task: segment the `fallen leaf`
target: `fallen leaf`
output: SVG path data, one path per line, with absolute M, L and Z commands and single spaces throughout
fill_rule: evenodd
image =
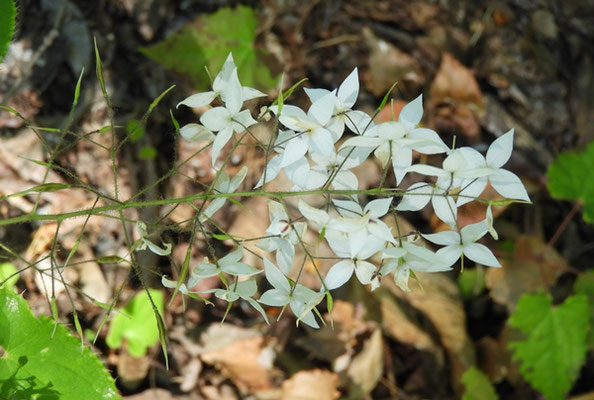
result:
M 295 374 L 289 379 L 285 380 L 282 385 L 282 391 L 281 400 L 335 400 L 341 395 L 337 389 L 339 379 L 337 374 L 330 371 L 318 369 L 302 371 Z
M 533 293 L 539 290 L 548 290 L 555 282 L 559 274 L 568 268 L 566 261 L 558 254 L 554 248 L 547 246 L 543 240 L 536 236 L 520 236 L 515 243 L 515 252 L 512 258 L 508 260 L 500 258 L 503 268 L 488 268 L 486 278 L 486 285 L 490 290 L 490 296 L 497 302 L 506 306 L 508 310 L 513 311 L 519 298 L 526 293 Z
M 201 338 L 203 349 L 201 353 L 201 358 L 203 362 L 217 367 L 226 376 L 234 382 L 240 390 L 249 392 L 268 389 L 271 385 L 268 373 L 272 368 L 274 356 L 270 341 L 265 345 L 263 335 L 256 331 L 225 324 L 217 324 L 210 326 Z
M 358 387 L 361 395 L 367 395 L 375 388 L 383 373 L 383 339 L 381 329 L 376 328 L 368 339 L 366 340 L 360 353 L 354 357 L 346 373 Z
M 421 287 L 413 282 L 410 283 L 411 292 L 404 292 L 398 288 L 392 279 L 383 279 L 382 284 L 398 297 L 406 301 L 412 306 L 425 314 L 435 327 L 447 352 L 451 366 L 451 383 L 457 393 L 462 393 L 461 378 L 466 369 L 475 364 L 476 360 L 475 350 L 466 330 L 466 317 L 458 286 L 445 273 L 424 273 L 416 272 Z

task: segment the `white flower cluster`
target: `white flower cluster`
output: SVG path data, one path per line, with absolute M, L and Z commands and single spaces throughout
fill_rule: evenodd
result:
M 312 104 L 306 112 L 295 106 L 281 103 L 268 108 L 283 126 L 269 148 L 277 154 L 270 158 L 256 188 L 260 188 L 275 178 L 282 170 L 293 185 L 292 191 L 310 191 L 320 189 L 328 198 L 327 209 L 316 209 L 300 199 L 298 209 L 307 222 L 291 218 L 282 202 L 269 200 L 270 225 L 258 246 L 266 252 L 276 252 L 276 264 L 264 257 L 266 279 L 272 288 L 264 292 L 257 301 L 252 298 L 258 290 L 255 281 L 248 278 L 263 271 L 241 262 L 243 246 L 213 264 L 206 258 L 191 270 L 187 283 L 172 281 L 163 276 L 163 284 L 186 294 L 203 278 L 219 275 L 226 288 L 207 291 L 229 302 L 244 299 L 267 318 L 259 303 L 290 308 L 300 321 L 317 328 L 316 306 L 329 291 L 343 286 L 354 274 L 361 283 L 375 289 L 380 283 L 381 278 L 393 273 L 399 287 L 407 291 L 411 271 L 433 272 L 449 270 L 462 256 L 485 266 L 500 267 L 498 260 L 486 246 L 477 242 L 488 232 L 496 239 L 490 204 L 483 221 L 460 228 L 457 222 L 458 207 L 479 197 L 488 183 L 501 195 L 509 199 L 529 201 L 528 195 L 519 177 L 502 168 L 510 157 L 513 145 L 513 129 L 494 141 L 484 156 L 470 147 L 450 149 L 434 130 L 418 127 L 423 114 L 422 95 L 406 105 L 399 114 L 399 120 L 375 124 L 372 117 L 360 110 L 353 110 L 359 91 L 358 73 L 356 68 L 336 90 L 304 89 Z M 244 100 L 265 96 L 261 92 L 241 85 L 231 54 L 213 83 L 213 91 L 192 95 L 179 104 L 202 108 L 218 98 L 223 105 L 211 108 L 202 115 L 199 124 L 192 123 L 181 128 L 180 133 L 186 140 L 213 141 L 212 158 L 214 166 L 222 148 L 236 133 L 240 133 L 257 123 L 248 110 L 242 110 Z M 322 278 L 322 289 L 317 293 L 288 277 L 295 259 L 295 246 L 303 246 L 308 225 L 319 233 L 320 240 L 326 240 L 338 260 Z M 430 177 L 429 182 L 415 183 L 405 190 L 398 188 L 381 190 L 392 197 L 377 198 L 362 206 L 357 199 L 358 179 L 351 169 L 362 164 L 372 152 L 385 169 L 390 161 L 398 186 L 408 172 L 413 172 Z M 450 226 L 450 230 L 420 236 L 441 247 L 435 252 L 419 244 L 416 235 L 395 233 L 380 219 L 389 213 L 421 210 L 430 202 L 438 218 Z M 231 195 L 243 181 L 247 172 L 245 168 L 233 179 L 223 172 L 219 174 L 213 192 Z M 441 167 L 413 163 L 413 151 L 422 154 L 446 154 Z M 200 218 L 201 223 L 206 221 L 226 202 L 224 197 L 216 197 Z M 355 135 L 337 146 L 347 127 Z M 376 254 L 381 254 L 381 265 L 377 266 L 369 260 Z M 327 188 L 334 188 L 333 194 L 344 198 L 331 198 Z M 150 248 L 157 246 L 147 241 L 144 230 L 141 235 Z

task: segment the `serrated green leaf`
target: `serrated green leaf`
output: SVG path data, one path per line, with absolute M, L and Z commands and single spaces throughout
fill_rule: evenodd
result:
M 15 4 L 13 0 L 0 0 L 0 60 L 1 62 L 7 52 L 8 46 L 12 38 L 14 31 L 15 24 L 16 10 Z
M 13 288 L 16 284 L 19 278 L 18 271 L 16 267 L 11 263 L 0 263 L 0 289 L 4 287 L 4 288 L 9 289 Z
M 114 316 L 110 324 L 108 334 L 106 338 L 106 344 L 111 348 L 121 348 L 124 338 L 128 345 L 128 352 L 135 357 L 141 357 L 146 354 L 147 348 L 153 346 L 159 339 L 159 325 L 146 291 L 142 291 L 137 294 L 120 313 Z M 163 295 L 161 291 L 153 289 L 149 289 L 151 297 L 159 312 L 162 313 L 163 307 Z
M 585 359 L 586 351 L 586 340 L 589 326 L 589 310 L 587 298 L 582 295 L 569 297 L 563 304 L 553 307 L 551 298 L 543 293 L 535 295 L 525 295 L 519 300 L 516 310 L 510 317 L 508 321 L 510 325 L 517 328 L 528 336 L 524 341 L 513 342 L 508 345 L 514 350 L 513 359 L 521 361 L 520 371 L 525 379 L 536 389 L 546 396 L 550 400 L 563 399 L 570 389 Z
M 588 339 L 588 345 L 590 349 L 594 349 L 594 270 L 589 270 L 579 275 L 574 285 L 574 293 L 581 295 L 585 295 L 588 299 L 590 310 L 590 327 Z
M 57 325 L 53 339 L 54 322 L 46 317 L 35 318 L 22 297 L 6 290 L 0 289 L 0 346 L 4 352 L 0 360 L 0 398 L 21 399 L 53 398 L 68 399 L 120 399 L 114 381 L 99 359 L 86 347 L 81 350 L 80 341 L 69 333 L 61 324 Z
M 241 82 L 245 86 L 255 87 L 264 90 L 274 87 L 277 80 L 263 61 L 266 53 L 255 48 L 254 43 L 258 22 L 251 7 L 240 6 L 233 9 L 229 8 L 222 8 L 213 14 L 201 16 L 195 21 L 185 26 L 178 32 L 171 35 L 164 40 L 152 46 L 140 48 L 141 52 L 166 68 L 189 78 L 198 90 L 208 90 L 210 81 L 204 67 L 214 72 L 218 71 L 223 64 L 229 53 L 232 52 Z
M 470 367 L 464 374 L 462 378 L 465 388 L 465 392 L 461 400 L 497 400 L 498 398 L 493 386 L 487 376 L 474 367 Z
M 559 155 L 556 160 L 552 163 L 547 172 L 548 180 L 548 188 L 553 197 L 570 200 L 581 200 L 583 203 L 583 217 L 586 222 L 594 223 L 594 182 L 591 178 L 591 172 L 594 168 L 594 142 L 589 144 L 584 152 L 568 152 Z

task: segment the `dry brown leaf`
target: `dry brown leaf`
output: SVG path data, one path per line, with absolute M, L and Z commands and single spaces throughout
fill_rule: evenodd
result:
M 337 388 L 339 379 L 337 374 L 330 371 L 318 369 L 302 371 L 295 374 L 289 379 L 285 380 L 282 385 L 282 391 L 281 400 L 333 400 L 338 398 L 340 394 Z
M 432 83 L 430 91 L 433 100 L 440 103 L 452 101 L 464 104 L 472 104 L 478 106 L 482 106 L 483 102 L 483 98 L 477 81 L 473 73 L 450 54 L 444 51 L 442 61 L 439 69 Z
M 351 378 L 353 382 L 359 386 L 363 394 L 369 394 L 375 388 L 383 373 L 383 339 L 381 329 L 376 328 L 368 339 L 364 343 L 362 351 L 354 357 L 347 371 L 347 375 Z
M 365 77 L 366 85 L 370 92 L 379 97 L 384 96 L 394 83 L 398 83 L 399 89 L 409 93 L 417 92 L 424 82 L 425 78 L 416 59 L 382 39 L 376 37 L 369 28 L 364 28 L 363 35 L 370 50 L 369 69 Z
M 506 306 L 510 312 L 514 310 L 518 300 L 523 294 L 543 290 L 548 290 L 555 282 L 559 274 L 568 267 L 566 261 L 558 254 L 554 248 L 547 246 L 543 240 L 536 236 L 521 236 L 515 241 L 516 252 L 510 260 L 500 258 L 503 268 L 488 268 L 485 281 L 486 287 L 490 289 L 490 296 L 497 302 Z
M 444 358 L 442 350 L 435 342 L 428 333 L 424 331 L 407 316 L 402 307 L 389 293 L 379 292 L 382 316 L 382 327 L 388 336 L 402 343 L 410 346 L 418 350 L 426 351 L 432 354 L 437 362 L 440 368 L 444 365 Z
M 233 326 L 229 324 L 213 324 L 201 337 L 203 348 L 201 358 L 205 363 L 214 365 L 221 370 L 223 374 L 229 378 L 242 390 L 247 390 L 251 391 L 264 390 L 270 387 L 270 381 L 268 373 L 272 368 L 274 355 L 270 343 L 266 347 L 262 334 L 256 331 Z
M 466 318 L 458 286 L 445 273 L 422 273 L 416 273 L 422 288 L 412 281 L 409 285 L 411 292 L 404 292 L 398 288 L 392 279 L 385 279 L 381 282 L 397 296 L 405 300 L 415 308 L 423 312 L 435 327 L 448 354 L 451 366 L 451 382 L 456 391 L 462 391 L 461 378 L 465 370 L 475 364 L 475 350 L 471 340 L 466 333 Z

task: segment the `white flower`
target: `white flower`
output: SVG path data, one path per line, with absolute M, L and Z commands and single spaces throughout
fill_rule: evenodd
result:
M 339 232 L 332 231 L 328 231 L 326 237 L 333 250 L 337 256 L 348 258 L 340 261 L 333 265 L 328 272 L 324 280 L 325 285 L 328 290 L 332 290 L 340 287 L 349 280 L 354 272 L 361 284 L 371 284 L 376 270 L 376 266 L 365 260 L 372 256 L 383 248 L 383 242 L 378 240 L 372 236 L 366 237 L 356 254 L 352 255 L 351 246 L 346 235 Z
M 388 212 L 392 199 L 391 198 L 377 199 L 366 204 L 364 208 L 354 201 L 342 200 L 333 200 L 334 205 L 342 216 L 329 221 L 328 228 L 334 230 L 347 234 L 350 248 L 350 254 L 352 258 L 361 251 L 370 234 L 376 241 L 381 243 L 388 242 L 395 243 L 391 230 L 380 218 Z
M 236 276 L 251 276 L 263 272 L 245 263 L 239 262 L 243 257 L 243 247 L 240 246 L 236 251 L 232 252 L 221 258 L 214 264 L 209 263 L 208 256 L 203 259 L 202 263 L 192 269 L 188 283 L 188 287 L 193 287 L 202 279 L 220 274 L 222 272 Z
M 336 99 L 334 105 L 334 109 L 330 121 L 326 124 L 326 128 L 332 132 L 336 142 L 341 137 L 344 131 L 345 123 L 350 130 L 359 135 L 363 133 L 366 128 L 372 126 L 371 117 L 362 111 L 351 110 L 358 98 L 359 88 L 358 70 L 356 67 L 340 85 L 337 91 L 331 91 L 324 89 L 313 89 L 305 88 L 305 92 L 313 103 L 324 96 L 330 93 L 335 94 Z
M 411 185 L 406 191 L 396 209 L 399 211 L 418 211 L 422 209 L 431 201 L 435 213 L 438 218 L 450 226 L 455 226 L 457 215 L 457 206 L 451 195 L 448 194 L 447 188 L 441 187 L 437 184 L 430 184 L 423 182 L 418 182 Z
M 226 101 L 226 88 L 228 83 L 232 78 L 233 72 L 236 68 L 231 52 L 229 54 L 219 73 L 215 78 L 213 82 L 213 90 L 207 92 L 195 94 L 185 99 L 181 102 L 177 104 L 176 109 L 180 105 L 185 105 L 193 108 L 206 106 L 212 102 L 217 97 L 221 97 L 223 101 Z M 242 100 L 246 101 L 254 98 L 266 96 L 265 94 L 255 89 L 248 87 L 242 87 Z
M 435 244 L 446 246 L 440 249 L 436 252 L 437 256 L 441 257 L 444 263 L 449 266 L 453 265 L 458 259 L 462 255 L 479 264 L 494 267 L 502 267 L 491 251 L 485 246 L 475 242 L 486 234 L 489 230 L 489 223 L 486 219 L 478 223 L 468 225 L 462 228 L 460 232 L 450 231 L 444 231 L 433 234 L 425 234 L 421 236 Z
M 136 225 L 137 230 L 140 234 L 142 243 L 135 250 L 145 250 L 148 248 L 152 252 L 158 255 L 162 256 L 166 256 L 170 254 L 172 246 L 170 243 L 164 243 L 164 249 L 155 244 L 147 238 L 148 234 L 146 230 L 146 225 L 144 222 L 138 221 Z
M 191 142 L 208 141 L 212 141 L 216 136 L 209 130 L 203 126 L 195 123 L 190 123 L 180 128 L 180 133 L 182 137 L 186 140 Z
M 257 285 L 254 279 L 249 279 L 251 280 L 242 281 L 232 284 L 226 289 L 217 288 L 198 292 L 199 293 L 213 293 L 218 298 L 226 301 L 232 303 L 240 298 L 244 300 L 260 313 L 268 325 L 269 321 L 265 311 L 255 299 L 251 298 L 257 293 Z
M 486 159 L 481 156 L 482 162 L 473 169 L 465 172 L 463 176 L 467 178 L 470 183 L 464 187 L 461 193 L 469 197 L 460 199 L 458 204 L 470 201 L 474 197 L 478 197 L 482 193 L 488 182 L 501 195 L 510 199 L 517 199 L 527 201 L 531 201 L 524 186 L 519 178 L 512 172 L 502 169 L 503 165 L 506 164 L 510 157 L 513 149 L 513 144 L 514 130 L 512 129 L 494 141 L 489 148 L 486 155 Z
M 215 107 L 207 111 L 201 116 L 200 121 L 206 128 L 214 132 L 218 132 L 213 143 L 212 152 L 212 164 L 214 165 L 219 155 L 221 150 L 231 137 L 234 132 L 240 132 L 257 123 L 252 117 L 248 109 L 241 111 L 243 103 L 242 88 L 237 75 L 237 70 L 234 69 L 224 89 L 224 98 L 225 107 Z
M 261 240 L 256 246 L 268 252 L 276 251 L 276 259 L 279 266 L 283 273 L 288 274 L 293 264 L 295 253 L 294 245 L 299 242 L 299 238 L 303 236 L 307 228 L 307 224 L 303 222 L 298 222 L 291 224 L 290 220 L 282 204 L 275 201 L 269 200 L 268 203 L 270 219 L 270 224 L 266 231 L 267 235 L 273 235 L 276 237 L 269 237 Z
M 292 286 L 286 276 L 273 264 L 268 259 L 264 258 L 265 270 L 265 275 L 268 281 L 274 288 L 263 293 L 258 302 L 271 306 L 283 307 L 289 305 L 295 316 L 306 324 L 315 328 L 320 328 L 311 310 L 321 299 L 323 295 L 296 283 Z
M 438 272 L 451 270 L 451 266 L 445 265 L 438 255 L 423 247 L 415 245 L 409 241 L 403 240 L 399 247 L 391 247 L 384 250 L 381 258 L 390 260 L 380 269 L 379 275 L 382 277 L 394 272 L 395 283 L 404 291 L 409 291 L 408 282 L 411 270 L 422 272 Z
M 323 155 L 331 155 L 334 151 L 334 142 L 339 138 L 334 138 L 330 131 L 324 127 L 329 121 L 332 115 L 334 105 L 336 98 L 333 93 L 329 93 L 316 101 L 311 105 L 307 113 L 295 106 L 289 105 L 284 105 L 279 116 L 279 121 L 288 128 L 296 132 L 295 136 L 287 142 L 282 158 L 281 167 L 289 165 L 301 158 L 310 150 Z M 269 107 L 274 113 L 278 113 L 278 106 Z
M 214 193 L 222 193 L 229 194 L 235 192 L 246 176 L 248 170 L 245 165 L 231 180 L 226 172 L 222 171 L 219 176 L 213 190 Z M 205 209 L 200 217 L 200 222 L 204 222 L 223 206 L 227 200 L 225 197 L 215 197 L 212 201 L 206 209 Z
M 422 104 L 422 94 L 416 99 L 404 106 L 400 113 L 398 122 L 392 121 L 379 124 L 367 131 L 364 135 L 352 138 L 346 141 L 340 148 L 361 146 L 375 148 L 375 155 L 381 162 L 384 168 L 391 159 L 396 179 L 396 183 L 400 184 L 412 162 L 412 150 L 425 154 L 435 154 L 447 152 L 449 149 L 434 130 L 423 128 L 416 128 L 421 119 L 423 113 Z

